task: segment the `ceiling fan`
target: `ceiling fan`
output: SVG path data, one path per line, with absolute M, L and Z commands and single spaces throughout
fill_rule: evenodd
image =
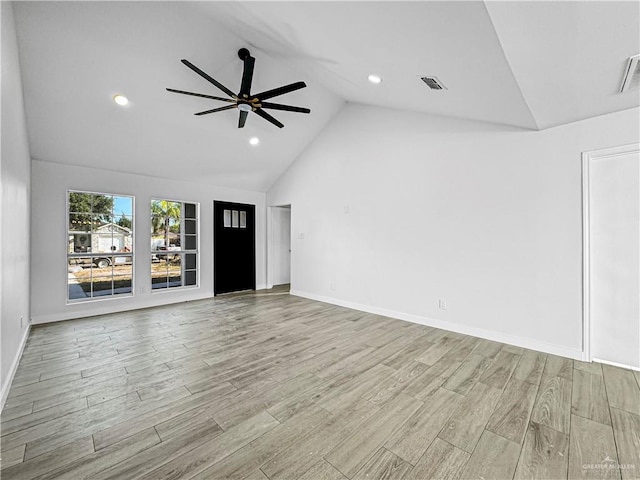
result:
M 278 127 L 283 128 L 283 124 L 268 113 L 263 109 L 270 109 L 310 114 L 310 109 L 306 108 L 267 102 L 265 100 L 307 87 L 305 83 L 301 81 L 256 94 L 250 94 L 254 68 L 255 59 L 246 48 L 241 48 L 238 52 L 238 56 L 244 63 L 242 79 L 238 95 L 184 58 L 180 61 L 186 66 L 221 90 L 231 98 L 224 98 L 203 94 L 167 88 L 169 92 L 206 98 L 230 103 L 230 105 L 194 113 L 198 116 L 237 108 L 240 112 L 238 128 L 243 128 L 249 112 L 253 112 Z

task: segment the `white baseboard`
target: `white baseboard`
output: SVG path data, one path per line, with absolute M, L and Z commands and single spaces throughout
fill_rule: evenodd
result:
M 6 379 L 4 383 L 1 388 L 0 397 L 0 412 L 3 410 L 10 388 L 16 372 L 26 344 L 31 328 L 31 324 L 28 324 L 22 339 L 20 343 L 20 346 L 13 360 L 11 365 Z
M 583 356 L 582 350 L 528 339 L 488 330 L 415 315 L 357 303 L 295 290 L 291 290 L 290 294 L 296 296 L 370 313 L 389 317 L 423 325 L 481 338 L 533 350 L 578 360 L 582 360 Z
M 638 371 L 640 371 L 640 367 L 636 367 L 624 364 L 593 358 L 593 362 L 595 362 L 613 366 L 621 368 L 633 370 Z

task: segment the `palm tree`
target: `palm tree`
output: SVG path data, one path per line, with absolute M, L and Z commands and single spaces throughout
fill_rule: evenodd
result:
M 172 202 L 164 200 L 152 200 L 151 209 L 153 234 L 157 234 L 161 227 L 161 225 L 164 229 L 164 246 L 168 248 L 169 244 L 170 223 L 172 220 L 180 222 L 181 210 L 181 204 L 177 202 Z

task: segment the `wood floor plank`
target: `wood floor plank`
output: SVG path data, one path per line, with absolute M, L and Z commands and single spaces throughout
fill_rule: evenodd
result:
M 585 362 L 574 360 L 574 370 L 579 370 L 587 372 L 593 374 L 603 376 L 603 373 L 601 364 L 596 362 Z
M 503 344 L 489 340 L 484 339 L 480 339 L 473 352 L 486 357 L 493 358 L 502 348 Z
M 354 403 L 349 410 L 342 410 L 323 425 L 312 432 L 300 442 L 285 449 L 264 464 L 260 469 L 272 480 L 286 480 L 300 477 L 334 448 L 339 443 L 350 435 L 372 416 L 380 408 L 361 398 L 358 402 Z
M 144 450 L 137 454 L 106 468 L 92 476 L 92 480 L 118 480 L 128 478 L 137 478 L 182 455 L 205 443 L 212 441 L 223 432 L 218 425 L 212 422 L 203 422 L 203 423 L 179 435 L 174 436 L 151 447 Z M 120 443 L 124 443 L 134 437 L 129 437 Z M 117 443 L 104 449 L 113 449 Z
M 134 456 L 140 452 L 160 443 L 160 439 L 154 429 L 151 428 L 130 437 L 109 447 L 97 452 L 91 453 L 59 468 L 54 469 L 39 477 L 38 480 L 76 480 L 88 478 Z
M 442 439 L 463 450 L 472 453 L 503 391 L 481 383 L 477 383 L 461 403 L 448 422 L 447 422 L 438 436 Z
M 543 377 L 531 417 L 532 421 L 565 433 L 570 433 L 571 388 L 572 389 L 571 381 L 563 377 Z
M 156 408 L 140 414 L 133 418 L 123 418 L 123 421 L 108 426 L 94 433 L 94 438 L 96 450 L 99 450 L 141 431 L 167 421 L 191 409 L 214 403 L 217 405 L 225 399 L 227 395 L 235 395 L 236 389 L 228 384 L 221 384 L 214 394 L 208 395 L 197 395 L 185 397 L 181 397 L 171 402 L 161 404 Z
M 520 446 L 508 440 L 489 431 L 485 430 L 482 435 L 473 453 L 466 464 L 462 474 L 462 478 L 469 479 L 509 479 L 513 478 L 520 452 Z
M 346 476 L 352 478 L 357 471 L 365 465 L 390 436 L 421 407 L 423 403 L 407 395 L 401 393 L 385 405 L 368 420 L 348 437 L 333 448 L 324 458 Z
M 407 420 L 385 444 L 385 448 L 414 466 L 458 407 L 464 397 L 441 387 L 428 401 Z
M 348 478 L 345 476 L 329 463 L 322 459 L 314 465 L 305 473 L 302 476 L 298 477 L 298 480 L 344 480 Z
M 448 379 L 443 385 L 443 387 L 462 395 L 467 395 L 468 393 L 491 363 L 492 360 L 481 355 L 472 353 Z
M 621 368 L 608 365 L 602 365 L 608 400 L 610 406 L 636 414 L 640 416 L 640 388 L 631 370 L 626 370 Z
M 4 451 L 0 457 L 0 468 L 7 469 L 12 466 L 23 462 L 26 444 Z
M 538 389 L 536 385 L 513 378 L 511 378 L 504 391 L 487 425 L 486 429 L 520 445 L 525 435 Z
M 430 336 L 424 335 L 411 342 L 408 346 L 386 359 L 383 363 L 385 365 L 395 369 L 399 369 L 408 364 L 415 361 L 415 358 L 418 357 L 434 344 Z
M 413 361 L 400 368 L 394 373 L 376 385 L 361 397 L 377 405 L 382 405 L 396 396 L 415 381 L 419 376 L 430 367 L 425 364 L 417 361 Z
M 2 422 L 1 430 L 3 436 L 29 428 L 66 415 L 70 413 L 88 408 L 87 402 L 86 398 L 81 398 L 57 406 L 42 410 L 10 420 Z
M 536 385 L 540 384 L 541 379 L 546 361 L 547 355 L 539 352 L 535 352 L 527 349 L 523 354 L 516 368 L 513 373 L 513 376 L 517 379 Z
M 640 416 L 635 414 L 614 408 L 611 408 L 611 414 L 613 426 L 613 430 L 621 469 L 621 473 L 623 480 L 628 480 L 640 478 Z
M 280 424 L 279 422 L 266 412 L 262 412 L 238 425 L 234 426 L 217 437 L 163 464 L 140 478 L 149 480 L 161 478 L 166 479 L 173 479 L 190 478 L 202 472 L 211 466 Z
M 562 479 L 567 478 L 569 451 L 569 435 L 530 421 L 527 431 L 519 460 L 514 477 L 515 480 L 556 479 Z
M 33 402 L 29 403 L 12 408 L 4 408 L 1 415 L 0 420 L 4 429 L 4 423 L 26 415 L 32 414 L 33 410 Z
M 488 367 L 479 378 L 479 381 L 485 384 L 498 389 L 503 389 L 511 376 L 512 373 L 520 359 L 520 356 L 509 352 L 501 350 L 496 355 Z
M 331 414 L 318 407 L 312 407 L 299 413 L 288 421 L 277 426 L 266 433 L 200 473 L 192 478 L 201 480 L 210 479 L 243 478 L 258 468 L 281 451 L 299 442 L 314 429 L 330 420 Z
M 428 479 L 451 480 L 455 480 L 459 479 L 463 469 L 471 455 L 467 452 L 456 447 L 436 437 L 424 454 L 416 464 L 413 470 L 406 476 L 406 480 L 423 480 Z
M 572 391 L 572 406 L 571 413 L 607 425 L 611 425 L 609 409 L 604 381 L 602 376 L 589 373 L 583 370 L 575 369 L 573 376 Z
M 620 471 L 612 427 L 572 414 L 571 423 L 571 431 L 569 457 L 569 467 L 568 476 L 572 479 L 591 478 L 620 479 Z
M 547 378 L 557 376 L 565 378 L 568 380 L 572 380 L 573 372 L 573 360 L 564 357 L 548 354 L 543 373 L 543 380 Z
M 384 448 L 380 448 L 376 453 L 357 473 L 352 480 L 367 480 L 371 479 L 388 480 L 402 480 L 408 472 L 414 467 Z
M 461 340 L 452 334 L 446 334 L 436 343 L 429 347 L 418 357 L 414 360 L 424 363 L 428 365 L 432 365 L 442 358 L 447 353 Z
M 3 468 L 1 474 L 6 479 L 17 478 L 25 480 L 33 479 L 50 471 L 90 454 L 94 452 L 92 438 L 89 436 L 58 448 L 46 454 L 35 457 L 14 465 L 8 468 Z M 28 445 L 25 457 L 28 452 Z

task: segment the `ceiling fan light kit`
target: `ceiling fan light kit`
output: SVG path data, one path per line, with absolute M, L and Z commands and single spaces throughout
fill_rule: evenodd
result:
M 309 114 L 311 110 L 307 108 L 267 102 L 263 101 L 307 87 L 305 83 L 301 81 L 256 94 L 250 94 L 255 62 L 255 58 L 251 56 L 249 50 L 242 47 L 238 52 L 238 56 L 244 63 L 243 73 L 241 81 L 240 91 L 236 94 L 209 75 L 185 59 L 180 60 L 183 64 L 218 88 L 230 98 L 219 97 L 169 88 L 166 90 L 170 92 L 206 98 L 229 103 L 229 105 L 194 113 L 198 116 L 237 108 L 239 112 L 238 128 L 243 128 L 250 112 L 254 113 L 278 127 L 283 128 L 283 124 L 268 113 L 263 109 L 269 109 Z

